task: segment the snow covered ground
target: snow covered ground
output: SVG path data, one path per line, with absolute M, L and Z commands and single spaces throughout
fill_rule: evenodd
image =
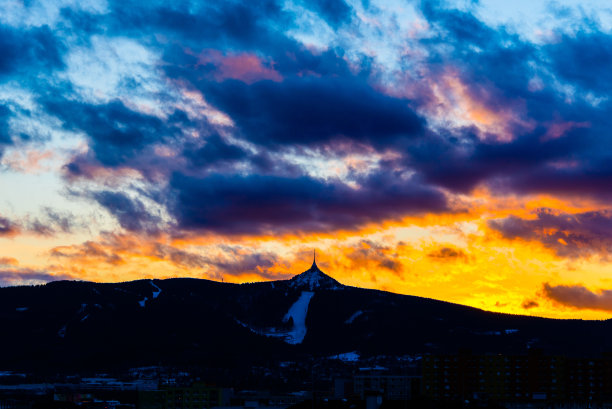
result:
M 289 330 L 280 329 L 272 327 L 264 328 L 255 328 L 246 323 L 234 318 L 237 323 L 255 333 L 269 337 L 281 338 L 286 342 L 293 345 L 302 343 L 307 333 L 306 320 L 309 303 L 315 292 L 303 291 L 298 299 L 289 309 L 282 320 L 286 324 L 291 318 L 293 322 L 293 327 Z
M 356 318 L 363 314 L 363 311 L 359 310 L 358 310 L 348 318 L 345 322 L 345 324 L 352 324 Z
M 338 359 L 344 362 L 358 362 L 360 358 L 360 354 L 356 351 L 351 351 L 353 352 L 349 352 L 331 356 L 330 355 L 329 359 Z
M 151 281 L 150 280 L 150 284 L 158 291 L 153 291 L 152 294 L 152 298 L 155 299 L 160 295 L 162 291 L 160 287 L 159 287 Z
M 292 317 L 294 326 L 287 334 L 285 341 L 290 344 L 298 344 L 302 342 L 307 332 L 306 323 L 306 318 L 309 304 L 314 292 L 308 291 L 303 291 L 298 299 L 290 308 L 283 320 L 283 322 L 287 322 Z

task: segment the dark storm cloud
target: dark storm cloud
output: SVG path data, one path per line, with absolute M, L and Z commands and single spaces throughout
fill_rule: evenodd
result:
M 468 128 L 458 136 L 429 135 L 429 138 L 420 140 L 411 146 L 409 163 L 419 169 L 430 182 L 461 192 L 468 192 L 481 182 L 489 182 L 491 187 L 529 190 L 530 183 L 538 187 L 534 191 L 558 191 L 553 184 L 547 187 L 545 183 L 540 183 L 538 178 L 532 176 L 549 173 L 549 178 L 554 179 L 556 174 L 559 180 L 566 171 L 554 166 L 556 161 L 566 160 L 570 161 L 582 152 L 585 157 L 592 141 L 583 128 L 568 133 L 565 137 L 541 141 L 545 134 L 545 129 L 537 129 L 532 133 L 518 137 L 509 143 L 485 142 L 478 139 Z M 581 172 L 585 169 L 576 169 L 569 172 Z M 566 184 L 570 184 L 569 179 Z
M 608 200 L 612 193 L 612 160 L 602 143 L 600 147 L 603 151 L 580 155 L 573 163 L 569 157 L 566 166 L 558 166 L 554 163 L 542 166 L 529 173 L 524 172 L 516 175 L 506 181 L 508 189 L 516 192 L 531 193 L 545 192 L 562 195 L 581 195 L 601 200 Z
M 352 189 L 341 183 L 327 183 L 307 177 L 290 178 L 278 176 L 241 175 L 212 175 L 206 178 L 198 178 L 175 174 L 169 183 L 175 198 L 170 206 L 171 212 L 178 220 L 179 227 L 186 229 L 198 229 L 229 233 L 257 233 L 277 229 L 293 231 L 339 228 L 354 228 L 365 223 L 377 221 L 387 218 L 398 218 L 407 212 L 441 211 L 446 208 L 445 197 L 439 192 L 411 181 L 396 182 L 390 177 L 383 176 L 366 180 L 360 189 Z
M 585 287 L 580 285 L 559 285 L 555 286 L 545 282 L 543 286 L 543 296 L 557 303 L 576 309 L 588 309 L 608 311 L 612 311 L 612 290 L 603 290 L 598 293 L 594 293 Z
M 606 257 L 612 248 L 612 214 L 608 211 L 597 211 L 574 214 L 556 212 L 549 209 L 539 209 L 536 213 L 536 219 L 525 219 L 514 216 L 488 222 L 490 227 L 502 233 L 504 237 L 511 239 L 518 238 L 528 240 L 537 240 L 560 255 L 570 257 L 581 257 L 596 254 Z
M 294 78 L 280 82 L 262 81 L 250 85 L 234 80 L 216 84 L 208 84 L 204 93 L 214 105 L 230 115 L 244 136 L 251 141 L 266 145 L 294 144 L 311 145 L 325 143 L 336 138 L 346 138 L 379 146 L 388 144 L 400 137 L 413 137 L 422 131 L 424 123 L 408 106 L 407 101 L 386 96 L 381 94 L 362 82 L 351 79 Z

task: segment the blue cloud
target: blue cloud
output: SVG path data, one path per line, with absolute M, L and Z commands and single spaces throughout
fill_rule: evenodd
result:
M 612 102 L 608 100 L 612 62 L 612 37 L 585 19 L 582 29 L 571 33 L 557 32 L 555 43 L 535 44 L 503 27 L 492 27 L 466 11 L 455 10 L 440 2 L 419 2 L 416 13 L 431 27 L 427 35 L 405 38 L 405 49 L 364 50 L 360 19 L 344 1 L 314 1 L 300 3 L 334 28 L 350 26 L 348 31 L 336 30 L 325 46 L 313 47 L 286 33 L 298 29 L 300 18 L 276 1 L 203 3 L 192 5 L 159 1 L 144 6 L 138 1 L 110 1 L 107 13 L 93 14 L 67 7 L 62 9 L 55 27 L 0 27 L 0 83 L 20 83 L 50 117 L 58 119 L 64 130 L 84 135 L 88 150 L 75 155 L 65 166 L 67 184 L 78 176 L 90 178 L 85 194 L 110 211 L 125 230 L 152 232 L 161 221 L 138 198 L 97 185 L 92 167 L 131 168 L 143 174 L 152 191 L 163 191 L 167 197 L 150 197 L 176 217 L 179 229 L 250 232 L 292 228 L 309 230 L 352 227 L 416 212 L 448 210 L 442 191 L 468 193 L 481 183 L 498 192 L 543 193 L 609 198 Z M 128 38 L 150 51 L 155 60 L 144 69 L 160 80 L 154 86 L 135 74 L 121 84 L 121 92 L 102 102 L 87 101 L 63 71 L 67 54 L 76 47 L 87 47 L 95 37 Z M 345 181 L 316 179 L 285 156 L 288 151 L 298 156 L 310 150 L 336 157 L 358 150 L 371 154 L 392 153 L 356 182 L 361 189 L 350 188 Z M 467 96 L 501 117 L 510 138 L 495 138 L 494 133 L 431 114 L 446 109 L 436 98 L 445 73 L 451 71 Z M 27 132 L 10 128 L 18 114 L 34 122 L 38 116 L 29 107 L 8 103 L 0 107 L 0 151 L 17 143 L 29 144 Z M 241 69 L 248 70 L 249 61 L 259 62 L 274 75 L 245 77 L 218 74 L 226 57 L 247 56 Z M 213 124 L 197 109 L 183 104 L 184 92 L 200 92 L 206 103 L 227 115 L 235 126 Z M 384 66 L 385 58 L 373 58 L 378 53 L 395 53 L 401 69 Z M 154 114 L 139 106 L 139 98 L 146 93 L 148 105 L 161 105 L 163 114 Z M 206 53 L 216 53 L 222 61 L 206 61 Z M 382 25 L 397 26 L 394 22 L 376 21 Z M 382 11 L 369 17 L 384 19 Z
M 25 30 L 19 30 L 6 27 L 0 26 L 0 48 L 2 52 L 0 56 L 0 80 L 2 76 L 15 75 L 21 75 L 31 73 L 37 73 L 49 71 L 63 66 L 62 55 L 65 49 L 62 43 L 56 36 L 54 32 L 47 26 Z
M 343 138 L 379 146 L 389 143 L 402 137 L 415 137 L 423 131 L 424 121 L 409 108 L 408 101 L 386 96 L 376 91 L 361 81 L 349 79 L 339 79 L 295 78 L 280 82 L 262 81 L 249 85 L 239 81 L 230 80 L 219 83 L 209 83 L 204 86 L 204 92 L 212 103 L 230 115 L 236 123 L 245 138 L 263 145 L 279 145 L 288 144 L 313 145 Z

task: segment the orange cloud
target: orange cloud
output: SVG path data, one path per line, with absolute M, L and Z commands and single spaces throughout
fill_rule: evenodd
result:
M 0 257 L 0 265 L 9 266 L 17 266 L 19 263 L 17 259 L 10 257 Z
M 461 123 L 475 125 L 481 132 L 481 139 L 487 139 L 491 138 L 504 142 L 514 140 L 517 128 L 521 130 L 531 130 L 535 128 L 535 123 L 522 119 L 525 109 L 521 101 L 498 101 L 496 96 L 492 92 L 485 84 L 467 84 L 462 78 L 460 73 L 452 68 L 447 68 L 440 77 L 434 79 L 431 84 L 434 100 L 429 108 L 434 114 L 447 119 L 449 114 Z
M 262 80 L 282 81 L 282 76 L 273 67 L 272 63 L 267 64 L 255 54 L 246 53 L 228 54 L 224 54 L 217 50 L 206 50 L 199 55 L 199 64 L 204 65 L 211 64 L 215 67 L 214 76 L 217 80 L 234 79 L 240 80 L 248 84 Z
M 451 66 L 447 66 L 439 70 L 423 70 L 416 79 L 408 73 L 402 81 L 403 87 L 380 85 L 381 91 L 390 95 L 422 101 L 420 111 L 428 117 L 434 127 L 438 125 L 446 128 L 461 127 L 473 127 L 478 131 L 477 136 L 482 140 L 491 140 L 501 142 L 510 142 L 520 133 L 532 131 L 536 127 L 536 122 L 532 120 L 526 120 L 526 108 L 523 100 L 503 98 L 493 84 L 484 80 L 476 82 L 468 80 L 458 68 Z
M 373 223 L 360 229 L 275 235 L 245 235 L 228 236 L 192 233 L 175 237 L 164 233 L 153 236 L 117 232 L 101 234 L 96 240 L 85 240 L 78 244 L 54 246 L 49 252 L 51 264 L 42 259 L 37 270 L 69 274 L 82 279 L 109 282 L 144 278 L 197 277 L 236 283 L 284 279 L 307 269 L 312 261 L 312 249 L 318 249 L 318 263 L 323 270 L 344 284 L 433 298 L 500 312 L 556 317 L 604 318 L 608 312 L 601 310 L 569 309 L 538 293 L 544 282 L 562 281 L 573 282 L 579 281 L 591 286 L 603 286 L 607 265 L 605 260 L 563 257 L 542 242 L 520 237 L 509 239 L 490 226 L 490 221 L 510 216 L 534 219 L 533 211 L 543 205 L 557 206 L 557 211 L 579 214 L 592 209 L 601 209 L 597 204 L 584 200 L 567 201 L 549 196 L 495 196 L 485 189 L 478 189 L 469 197 L 456 197 L 459 211 Z
M 4 217 L 0 216 L 0 237 L 12 237 L 17 235 L 20 231 L 19 227 L 16 223 L 9 219 Z
M 49 170 L 49 162 L 54 159 L 56 155 L 50 150 L 38 151 L 40 150 L 30 150 L 26 151 L 18 150 L 12 150 L 2 158 L 1 162 L 14 171 L 24 173 L 37 173 L 41 171 Z
M 544 283 L 543 288 L 543 296 L 553 301 L 564 306 L 576 309 L 588 309 L 612 312 L 612 290 L 601 290 L 598 292 L 593 292 L 581 285 L 552 285 L 548 283 Z

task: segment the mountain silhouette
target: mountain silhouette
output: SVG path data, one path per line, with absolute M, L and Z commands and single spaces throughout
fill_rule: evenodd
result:
M 241 284 L 222 283 L 208 280 L 183 278 L 110 283 L 59 281 L 44 285 L 0 288 L 0 346 L 5 353 L 0 355 L 0 368 L 20 370 L 114 368 L 153 365 L 203 364 L 227 367 L 248 365 L 254 361 L 302 360 L 356 351 L 362 356 L 450 353 L 465 349 L 480 353 L 523 353 L 531 349 L 557 354 L 598 354 L 609 350 L 608 344 L 612 337 L 611 321 L 558 320 L 487 312 L 478 309 L 430 299 L 346 286 L 321 271 L 314 261 L 311 268 L 289 280 Z

